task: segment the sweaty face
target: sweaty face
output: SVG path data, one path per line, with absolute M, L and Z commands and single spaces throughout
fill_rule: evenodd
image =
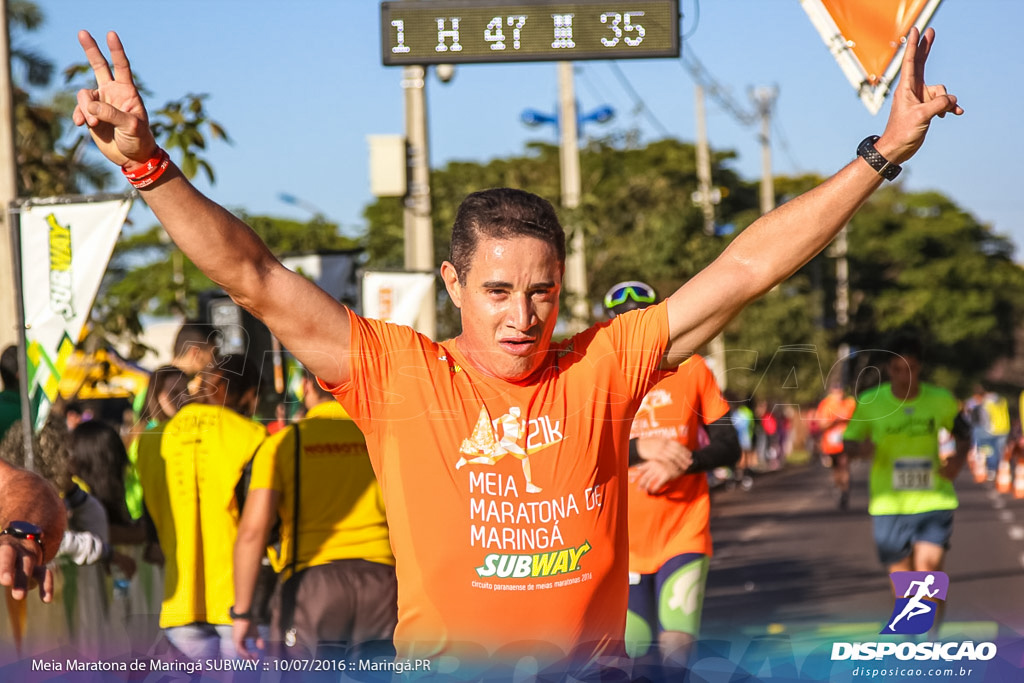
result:
M 462 331 L 457 340 L 460 349 L 477 368 L 493 376 L 514 381 L 525 379 L 540 366 L 548 349 L 556 320 L 563 267 L 554 248 L 546 242 L 530 237 L 519 237 L 510 239 L 481 238 L 462 285 L 453 266 L 447 262 L 442 266 L 442 276 L 451 297 L 461 313 Z

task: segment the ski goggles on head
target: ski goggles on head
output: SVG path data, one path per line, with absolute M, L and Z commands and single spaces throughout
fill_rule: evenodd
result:
M 604 298 L 604 307 L 610 310 L 631 300 L 639 304 L 653 304 L 656 300 L 656 293 L 649 285 L 638 281 L 626 281 L 613 286 L 606 294 Z

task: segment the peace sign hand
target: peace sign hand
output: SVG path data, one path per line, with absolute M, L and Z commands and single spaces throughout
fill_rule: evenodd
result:
M 96 77 L 97 89 L 82 89 L 77 92 L 77 103 L 72 118 L 76 126 L 87 125 L 97 147 L 113 163 L 122 166 L 129 161 L 144 162 L 156 153 L 157 145 L 149 125 L 148 114 L 132 78 L 130 65 L 119 37 L 113 31 L 106 34 L 113 67 L 113 75 L 106 59 L 92 36 L 84 30 L 77 35 Z
M 944 117 L 946 113 L 961 115 L 964 111 L 957 102 L 956 96 L 948 93 L 944 85 L 927 85 L 924 80 L 924 67 L 934 40 L 934 30 L 930 28 L 920 35 L 916 27 L 909 32 L 901 69 L 900 81 L 894 92 L 889 118 L 885 131 L 875 146 L 890 161 L 898 164 L 910 158 L 922 145 L 932 119 L 936 116 Z

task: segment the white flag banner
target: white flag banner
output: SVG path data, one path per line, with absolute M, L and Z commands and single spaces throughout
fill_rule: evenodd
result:
M 404 325 L 413 326 L 428 296 L 433 294 L 434 275 L 430 273 L 402 272 L 371 272 L 364 272 L 362 283 L 362 312 L 365 317 L 372 318 Z
M 131 205 L 131 199 L 126 197 L 107 201 L 26 204 L 21 208 L 19 226 L 21 287 L 24 316 L 25 339 L 28 364 L 27 383 L 34 425 L 40 427 L 58 393 L 58 385 L 66 364 L 83 332 L 102 279 L 121 229 Z

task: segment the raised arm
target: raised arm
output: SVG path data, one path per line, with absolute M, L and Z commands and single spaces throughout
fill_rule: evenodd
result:
M 349 319 L 345 307 L 305 278 L 285 268 L 246 224 L 196 190 L 172 162 L 159 179 L 139 191 L 172 239 L 203 273 L 226 291 L 234 300 L 264 322 L 284 345 L 309 369 L 332 385 L 348 380 Z M 76 125 L 86 125 L 99 150 L 112 162 L 130 171 L 157 157 L 159 149 L 151 132 L 147 112 L 132 77 L 130 65 L 118 36 L 113 31 L 106 35 L 114 72 L 91 35 L 84 30 L 77 35 L 96 77 L 97 88 L 79 90 L 73 120 Z
M 743 231 L 716 260 L 673 294 L 668 301 L 670 344 L 665 364 L 676 365 L 713 337 L 750 302 L 790 276 L 828 245 L 882 181 L 882 177 L 862 159 L 857 158 L 823 184 L 763 216 Z M 894 92 L 888 123 L 875 147 L 890 163 L 899 164 L 910 158 L 922 144 L 932 118 L 948 113 L 963 114 L 954 95 L 947 94 L 943 85 L 927 86 L 924 81 L 924 66 L 934 38 L 934 31 L 928 28 L 921 37 L 915 27 L 908 36 L 899 84 Z M 851 139 L 851 148 L 858 142 Z

